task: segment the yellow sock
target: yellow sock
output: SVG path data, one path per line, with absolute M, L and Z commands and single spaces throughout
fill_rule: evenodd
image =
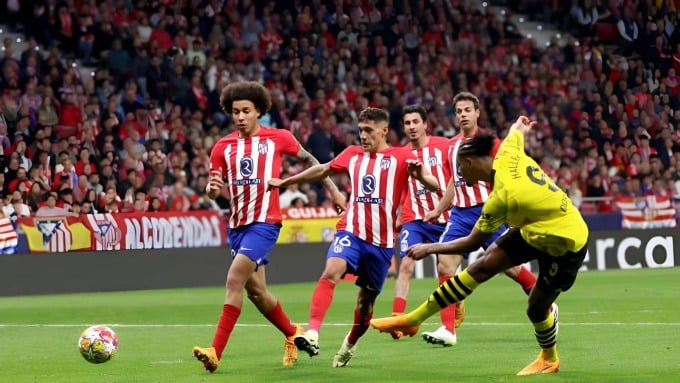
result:
M 463 300 L 472 293 L 475 288 L 479 285 L 470 275 L 466 269 L 461 272 L 440 285 L 428 298 L 428 299 L 415 309 L 407 314 L 409 321 L 415 324 L 419 324 L 423 322 L 428 318 L 450 304 L 459 302 Z
M 559 359 L 556 346 L 557 328 L 555 319 L 553 313 L 549 311 L 548 317 L 544 321 L 533 323 L 535 330 L 535 335 L 540 347 L 541 347 L 544 358 L 550 361 L 556 361 Z

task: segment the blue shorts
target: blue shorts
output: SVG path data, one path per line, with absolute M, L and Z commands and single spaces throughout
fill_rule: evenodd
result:
M 268 255 L 274 246 L 278 238 L 280 230 L 280 226 L 272 224 L 259 222 L 255 222 L 229 231 L 228 237 L 231 244 L 231 252 L 232 258 L 239 254 L 245 255 L 254 262 L 257 266 L 269 264 Z
M 376 292 L 376 294 L 380 292 L 386 279 L 394 252 L 394 248 L 382 248 L 369 243 L 361 239 L 349 232 L 344 230 L 336 232 L 333 243 L 330 246 L 327 255 L 327 259 L 334 257 L 343 259 L 347 264 L 347 272 L 357 275 L 356 285 L 362 288 Z
M 399 239 L 400 243 L 400 254 L 402 257 L 406 255 L 406 250 L 413 245 L 423 243 L 437 243 L 445 228 L 445 224 L 433 224 L 424 222 L 421 220 L 417 220 L 406 223 L 402 227 Z
M 441 236 L 439 242 L 447 242 L 468 236 L 471 232 L 480 216 L 482 211 L 483 205 L 478 205 L 467 208 L 452 207 L 449 220 L 447 223 L 444 232 Z M 486 249 L 508 228 L 505 224 L 484 242 L 483 248 Z M 469 253 L 467 253 L 462 255 L 467 259 Z

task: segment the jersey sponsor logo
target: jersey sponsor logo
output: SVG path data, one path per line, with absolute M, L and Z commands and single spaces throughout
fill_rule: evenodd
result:
M 460 170 L 460 163 L 456 161 L 455 177 L 454 182 L 454 186 L 457 187 L 462 187 L 467 185 L 467 184 Z
M 355 200 L 356 202 L 361 203 L 378 204 L 382 204 L 384 201 L 384 199 L 382 198 L 360 197 L 356 197 Z
M 363 192 L 365 196 L 359 196 L 355 197 L 355 202 L 362 203 L 377 204 L 381 204 L 384 202 L 384 198 L 378 198 L 370 197 L 376 190 L 376 178 L 372 174 L 368 174 L 363 177 L 361 183 L 362 192 Z
M 374 193 L 375 191 L 376 185 L 376 181 L 375 177 L 371 174 L 370 174 L 363 176 L 361 185 L 362 189 L 362 192 L 369 195 Z
M 250 185 L 254 185 L 261 184 L 262 180 L 258 178 L 254 179 L 239 179 L 233 180 L 232 184 L 237 186 Z
M 245 157 L 240 160 L 240 171 L 243 176 L 248 177 L 249 177 L 253 174 L 254 170 L 254 166 L 252 158 L 249 157 Z

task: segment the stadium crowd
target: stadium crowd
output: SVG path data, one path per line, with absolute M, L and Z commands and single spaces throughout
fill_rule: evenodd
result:
M 524 113 L 540 123 L 528 141 L 528 151 L 577 203 L 584 197 L 680 195 L 680 32 L 678 26 L 679 1 L 637 0 L 611 1 L 582 0 L 567 2 L 532 0 L 517 2 L 500 17 L 473 1 L 455 0 L 253 1 L 249 0 L 153 1 L 112 0 L 20 1 L 4 1 L 0 22 L 28 38 L 28 49 L 19 54 L 12 39 L 4 38 L 0 63 L 0 151 L 4 172 L 0 172 L 0 199 L 6 215 L 141 211 L 180 211 L 226 207 L 226 196 L 212 203 L 205 194 L 211 146 L 232 129 L 230 117 L 219 109 L 219 91 L 228 83 L 241 80 L 259 80 L 271 91 L 273 107 L 260 123 L 291 131 L 322 164 L 346 147 L 357 142 L 356 117 L 367 106 L 386 108 L 391 113 L 390 145 L 400 145 L 404 139 L 400 124 L 402 107 L 418 102 L 428 108 L 431 133 L 451 138 L 457 131 L 451 100 L 458 91 L 469 90 L 482 100 L 480 125 L 504 137 L 514 118 Z M 522 35 L 510 17 L 516 10 L 564 30 L 545 47 Z M 331 203 L 320 184 L 291 186 L 281 194 L 282 206 L 321 206 Z M 303 170 L 292 158 L 284 163 L 282 178 Z M 349 179 L 340 175 L 336 184 L 347 191 Z M 614 208 L 607 197 L 597 210 L 608 211 Z M 96 68 L 85 76 L 81 66 Z

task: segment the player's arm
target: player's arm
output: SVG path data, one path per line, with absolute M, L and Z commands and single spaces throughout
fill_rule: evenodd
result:
M 528 117 L 524 116 L 520 116 L 511 126 L 508 135 L 514 131 L 519 130 L 524 136 L 533 128 L 537 125 L 537 122 L 531 121 Z
M 474 251 L 481 247 L 485 242 L 493 233 L 484 233 L 475 226 L 472 231 L 467 236 L 452 241 L 440 243 L 421 244 L 410 247 L 407 251 L 407 256 L 416 260 L 424 258 L 430 254 L 462 254 Z
M 448 183 L 445 192 L 439 202 L 437 206 L 431 211 L 427 213 L 425 217 L 425 221 L 428 222 L 433 221 L 440 217 L 442 213 L 450 208 L 453 198 L 455 191 L 452 178 Z
M 219 143 L 211 150 L 210 161 L 209 180 L 206 186 L 206 192 L 209 198 L 213 200 L 217 199 L 219 196 L 223 187 L 225 186 L 224 179 L 223 169 L 226 169 L 226 164 L 221 144 Z
M 439 185 L 437 180 L 430 172 L 427 168 L 423 166 L 421 162 L 417 160 L 409 159 L 407 161 L 408 167 L 408 171 L 410 176 L 418 180 L 424 187 L 430 191 L 439 191 Z
M 346 208 L 346 199 L 329 176 L 332 172 L 329 165 L 328 168 L 328 172 L 325 177 L 322 178 L 324 185 L 330 193 L 333 206 L 338 214 L 342 213 Z M 306 163 L 312 164 L 312 167 L 321 166 L 316 158 L 301 146 L 296 156 L 300 160 Z
M 319 161 L 310 153 L 301 146 L 296 156 L 300 160 L 313 166 L 320 165 Z M 334 182 L 328 177 L 323 179 L 324 185 L 332 194 L 340 192 Z
M 299 173 L 286 179 L 272 178 L 269 181 L 269 188 L 284 188 L 290 185 L 308 182 L 314 182 L 319 181 L 331 175 L 332 171 L 329 163 L 324 164 L 318 164 L 306 169 Z

